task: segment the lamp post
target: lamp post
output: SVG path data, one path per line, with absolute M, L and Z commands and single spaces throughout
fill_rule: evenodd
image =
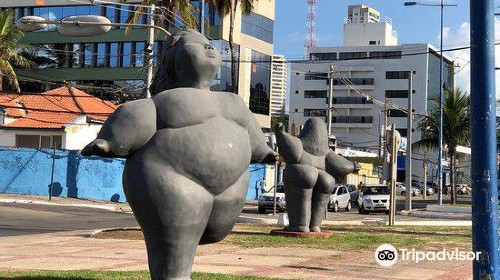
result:
M 26 16 L 21 18 L 16 22 L 16 26 L 21 30 L 27 32 L 39 31 L 46 28 L 48 24 L 53 24 L 57 25 L 57 30 L 59 34 L 71 37 L 78 37 L 97 36 L 105 34 L 114 26 L 123 27 L 140 27 L 148 29 L 147 44 L 146 52 L 148 53 L 147 62 L 147 76 L 145 82 L 146 97 L 151 98 L 150 87 L 153 76 L 153 60 L 152 56 L 154 51 L 154 30 L 164 33 L 167 37 L 172 34 L 164 28 L 163 28 L 154 24 L 154 14 L 155 6 L 151 5 L 150 23 L 148 24 L 112 23 L 108 18 L 101 16 L 88 15 L 74 16 L 70 16 L 60 20 L 47 20 L 41 17 L 35 16 Z
M 489 279 L 494 280 L 499 279 L 499 247 L 498 224 L 498 199 L 496 129 L 495 76 L 494 0 L 475 0 L 470 2 L 471 42 L 471 122 L 472 134 L 471 143 L 472 155 L 471 159 L 472 167 L 472 247 L 474 252 L 481 252 L 480 257 L 473 260 L 473 280 Z
M 443 70 L 444 66 L 443 47 L 444 11 L 444 7 L 451 7 L 458 6 L 455 4 L 448 4 L 444 3 L 444 0 L 440 0 L 440 2 L 431 2 L 413 1 L 405 2 L 403 6 L 427 6 L 440 7 L 440 48 L 440 57 L 439 100 L 440 100 L 439 105 L 439 139 L 438 162 L 438 204 L 441 205 L 442 203 L 443 177 L 443 168 L 442 164 L 443 148 L 443 105 L 444 101 L 443 90 Z

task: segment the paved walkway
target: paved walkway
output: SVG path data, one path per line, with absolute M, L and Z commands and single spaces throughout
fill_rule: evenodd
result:
M 195 260 L 194 271 L 244 275 L 249 275 L 301 279 L 342 279 L 421 280 L 460 280 L 471 279 L 471 264 L 467 262 L 424 262 L 418 263 L 400 262 L 389 268 L 383 268 L 374 261 L 374 252 L 347 252 L 302 248 L 260 248 L 250 249 L 224 244 L 211 244 L 213 245 L 200 246 Z M 0 242 L 0 270 L 30 270 L 34 269 L 55 270 L 73 270 L 80 269 L 103 270 L 147 270 L 147 257 L 143 241 L 105 240 L 89 238 L 88 231 L 74 231 L 32 235 L 1 237 Z

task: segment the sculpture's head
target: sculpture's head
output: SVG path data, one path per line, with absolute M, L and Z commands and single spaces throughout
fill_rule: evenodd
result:
M 151 89 L 152 96 L 162 92 L 162 91 L 178 87 L 197 87 L 201 85 L 206 85 L 207 87 L 216 76 L 221 64 L 221 57 L 219 52 L 213 48 L 205 36 L 192 29 L 187 29 L 176 32 L 165 41 L 155 77 Z
M 320 119 L 316 118 L 309 118 L 306 122 L 299 136 L 303 145 L 304 150 L 309 153 L 318 156 L 326 155 L 329 151 L 328 140 L 329 142 L 327 127 L 324 121 Z

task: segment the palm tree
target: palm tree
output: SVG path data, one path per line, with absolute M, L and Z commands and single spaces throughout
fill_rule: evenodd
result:
M 250 15 L 253 9 L 253 4 L 254 0 L 208 0 L 209 6 L 217 11 L 220 17 L 222 18 L 228 15 L 230 20 L 229 37 L 229 47 L 231 54 L 231 75 L 232 85 L 234 93 L 238 94 L 237 84 L 237 80 L 236 71 L 238 60 L 234 48 L 234 30 L 235 18 L 237 10 L 241 5 L 241 11 L 242 15 Z
M 197 24 L 197 20 L 194 15 L 192 11 L 197 8 L 192 5 L 191 0 L 143 0 L 138 8 L 134 12 L 131 18 L 127 21 L 131 23 L 136 23 L 143 13 L 147 13 L 148 11 L 147 6 L 154 4 L 159 8 L 156 13 L 158 15 L 165 20 L 163 26 L 168 29 L 168 28 L 175 27 L 176 19 L 176 14 L 180 17 L 182 22 L 186 27 L 191 28 L 196 28 Z
M 455 175 L 455 164 L 457 145 L 469 145 L 471 140 L 470 96 L 463 92 L 458 87 L 456 90 L 444 90 L 443 123 L 443 143 L 446 147 L 450 163 L 450 181 L 452 190 L 451 194 L 452 204 L 456 204 Z M 412 145 L 415 150 L 424 147 L 437 149 L 439 146 L 438 136 L 439 128 L 439 110 L 433 110 L 429 115 L 424 117 L 419 123 L 417 128 L 425 134 L 424 138 Z M 435 108 L 439 108 L 439 99 L 432 99 L 431 101 Z
M 19 43 L 24 34 L 13 24 L 15 16 L 13 10 L 6 10 L 0 13 L 0 90 L 4 90 L 4 82 L 11 90 L 20 91 L 17 75 L 14 68 L 29 69 L 33 64 L 33 63 L 19 54 L 25 47 Z

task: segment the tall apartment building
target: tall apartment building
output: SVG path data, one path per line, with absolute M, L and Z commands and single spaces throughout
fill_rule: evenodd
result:
M 286 96 L 287 70 L 287 63 L 286 58 L 282 55 L 273 55 L 272 63 L 271 78 L 271 116 L 280 116 L 283 112 L 285 108 Z
M 101 87 L 110 90 L 118 87 L 142 89 L 146 75 L 144 58 L 147 32 L 143 29 L 132 29 L 127 32 L 122 28 L 115 28 L 104 35 L 92 37 L 64 37 L 49 27 L 46 31 L 27 33 L 21 42 L 47 49 L 58 56 L 58 63 L 53 67 L 18 72 L 21 78 L 47 81 L 46 85 L 55 87 L 54 83 L 68 81 L 76 85 L 83 85 Z M 254 0 L 254 11 L 248 16 L 241 15 L 241 10 L 237 10 L 234 34 L 234 39 L 239 60 L 237 72 L 238 94 L 243 97 L 263 128 L 270 128 L 271 59 L 273 54 L 273 41 L 275 0 Z M 17 19 L 26 15 L 35 15 L 50 19 L 60 19 L 73 15 L 97 15 L 106 16 L 114 23 L 125 23 L 140 0 L 108 0 L 104 1 L 72 0 L 0 0 L 0 9 L 14 8 Z M 224 62 L 218 75 L 212 86 L 214 90 L 232 91 L 230 64 L 230 55 L 228 46 L 229 30 L 229 17 L 221 18 L 205 4 L 206 17 L 210 25 L 206 34 L 213 45 L 221 51 Z M 155 66 L 157 54 L 161 52 L 164 35 L 157 32 L 155 40 Z M 139 18 L 138 23 L 147 23 L 149 14 L 145 13 Z M 178 19 L 172 31 L 183 23 Z M 200 1 L 192 0 L 193 5 L 200 6 Z M 160 17 L 159 24 L 165 25 L 165 19 Z M 254 64 L 247 61 L 259 61 Z M 42 92 L 48 88 L 41 88 Z
M 310 63 L 292 63 L 291 68 L 290 101 L 290 124 L 303 125 L 309 117 L 318 117 L 326 121 L 328 88 L 328 74 L 331 64 L 336 67 L 333 84 L 333 107 L 332 130 L 338 141 L 338 145 L 346 147 L 353 146 L 368 151 L 377 153 L 380 146 L 381 132 L 384 122 L 384 107 L 373 102 L 373 98 L 382 102 L 389 101 L 400 107 L 407 108 L 408 95 L 412 93 L 414 114 L 423 116 L 432 108 L 429 99 L 439 96 L 439 75 L 440 57 L 437 49 L 427 43 L 394 45 L 383 39 L 392 36 L 392 27 L 380 29 L 378 37 L 371 37 L 367 40 L 361 38 L 356 42 L 350 40 L 358 34 L 351 34 L 358 29 L 345 27 L 344 42 L 352 42 L 346 46 L 334 47 L 323 47 L 311 49 L 309 55 Z M 388 106 L 388 124 L 394 124 L 404 138 L 407 134 L 407 114 L 393 106 Z M 454 63 L 449 57 L 445 57 L 444 85 L 452 89 L 454 85 Z M 408 93 L 408 71 L 413 72 L 413 91 Z M 420 140 L 422 135 L 414 129 L 413 142 Z M 368 25 L 381 23 L 373 15 L 371 21 L 362 23 Z M 354 23 L 346 23 L 346 25 L 361 24 L 354 17 L 350 17 Z M 415 161 L 413 167 L 422 166 L 422 161 Z M 349 13 L 356 15 L 355 9 L 349 7 Z M 379 44 L 370 44 L 373 40 L 382 42 Z M 418 124 L 418 116 L 414 121 L 414 127 Z M 373 9 L 366 9 L 377 16 Z

